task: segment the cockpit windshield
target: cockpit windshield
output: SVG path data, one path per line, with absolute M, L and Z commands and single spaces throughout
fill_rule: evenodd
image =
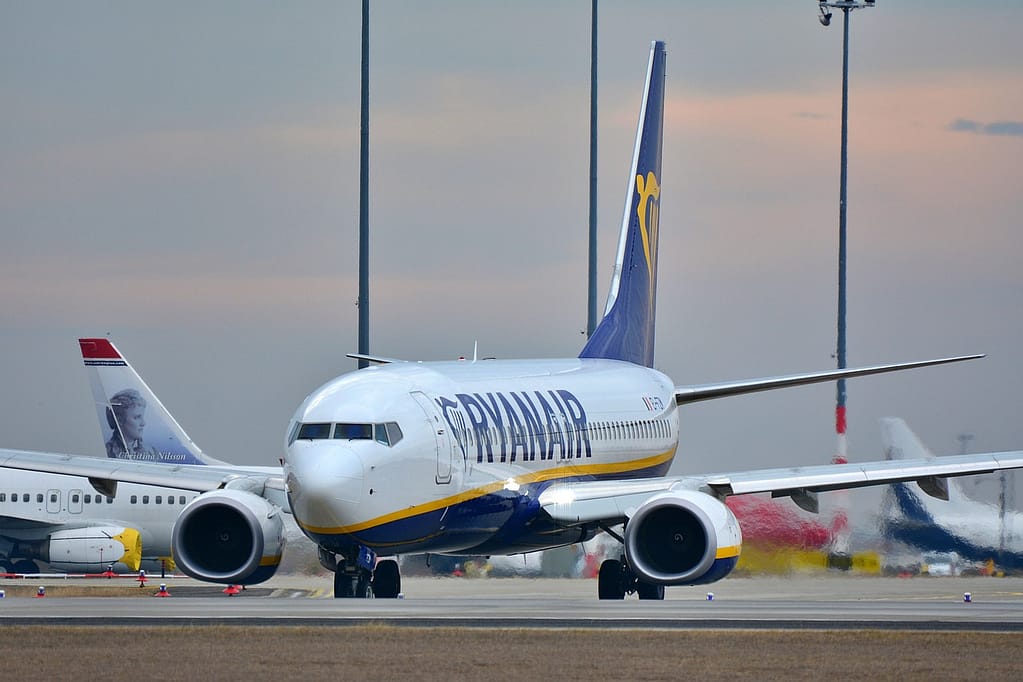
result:
M 373 435 L 373 429 L 371 424 L 338 423 L 334 425 L 333 439 L 346 439 L 350 440 L 361 439 L 372 439 Z
M 396 422 L 379 423 L 346 423 L 300 423 L 296 425 L 289 440 L 289 446 L 296 440 L 375 440 L 383 445 L 392 446 L 399 442 L 403 436 L 401 429 Z

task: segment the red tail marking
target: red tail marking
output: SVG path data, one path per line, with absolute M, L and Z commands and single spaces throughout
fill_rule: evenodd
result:
M 79 339 L 80 346 L 83 359 L 121 359 L 120 354 L 106 338 L 90 338 L 88 339 Z

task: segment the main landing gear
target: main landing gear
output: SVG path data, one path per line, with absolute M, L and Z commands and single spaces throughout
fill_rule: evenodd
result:
M 602 562 L 598 576 L 598 597 L 602 600 L 608 599 L 621 600 L 628 594 L 635 592 L 641 600 L 664 600 L 664 585 L 651 584 L 640 581 L 628 566 L 624 556 L 619 559 L 608 559 Z
M 355 562 L 344 556 L 330 555 L 334 563 L 334 598 L 397 598 L 401 590 L 401 581 L 398 563 L 393 559 L 385 559 L 377 560 L 375 553 L 367 548 L 359 547 Z M 321 550 L 321 563 L 327 563 L 323 561 L 325 551 Z

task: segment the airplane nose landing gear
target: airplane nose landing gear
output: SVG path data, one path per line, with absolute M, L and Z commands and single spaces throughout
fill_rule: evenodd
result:
M 652 584 L 640 581 L 629 567 L 624 556 L 619 559 L 606 559 L 600 566 L 598 577 L 598 597 L 602 600 L 623 600 L 627 594 L 635 592 L 641 600 L 664 600 L 664 585 Z
M 395 559 L 387 559 L 377 560 L 376 554 L 372 550 L 359 546 L 346 555 L 335 554 L 321 547 L 319 551 L 321 564 L 334 570 L 334 598 L 397 598 L 401 591 L 401 582 L 399 566 Z M 349 556 L 355 557 L 354 562 Z

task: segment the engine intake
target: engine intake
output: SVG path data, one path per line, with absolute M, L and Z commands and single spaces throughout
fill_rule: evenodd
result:
M 172 538 L 172 550 L 176 564 L 184 573 L 199 580 L 232 584 L 255 584 L 269 579 L 276 571 L 280 563 L 285 542 L 283 522 L 280 515 L 281 510 L 260 496 L 244 491 L 226 489 L 205 493 L 199 496 L 183 509 L 174 527 Z
M 695 491 L 682 490 L 659 494 L 645 501 L 628 520 L 625 532 L 625 551 L 628 564 L 640 580 L 648 583 L 668 585 L 690 585 L 713 582 L 726 576 L 735 567 L 741 548 L 741 532 L 736 518 L 725 505 L 709 495 Z

